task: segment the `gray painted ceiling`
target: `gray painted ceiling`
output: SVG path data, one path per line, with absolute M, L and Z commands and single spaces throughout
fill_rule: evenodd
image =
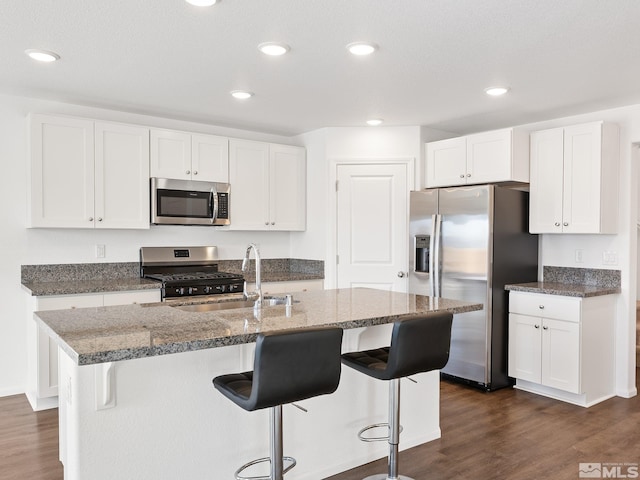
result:
M 292 135 L 328 126 L 362 126 L 367 118 L 382 117 L 387 125 L 420 125 L 463 134 L 640 102 L 640 0 L 222 0 L 211 8 L 195 7 L 182 0 L 0 0 L 0 92 L 287 135 Z M 283 57 L 267 57 L 257 50 L 258 43 L 275 40 L 291 45 L 291 51 Z M 62 59 L 54 64 L 37 64 L 23 53 L 31 47 L 56 51 Z M 378 43 L 379 51 L 368 57 L 354 57 L 344 46 L 360 39 Z M 505 98 L 486 97 L 484 88 L 497 84 L 512 87 Z M 248 89 L 256 94 L 248 101 L 237 101 L 228 94 L 233 89 Z

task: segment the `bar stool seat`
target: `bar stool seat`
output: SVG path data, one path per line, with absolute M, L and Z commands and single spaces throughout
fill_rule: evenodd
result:
M 214 387 L 233 402 L 245 410 L 250 411 L 267 408 L 271 408 L 270 419 L 270 456 L 252 461 L 240 467 L 235 473 L 235 478 L 239 480 L 249 479 L 282 480 L 284 474 L 295 466 L 295 458 L 283 457 L 282 436 L 282 405 L 321 395 L 333 393 L 338 387 L 341 371 L 341 360 L 340 355 L 343 331 L 339 328 L 311 328 L 262 333 L 257 336 L 253 371 L 222 375 L 213 379 Z M 252 477 L 241 476 L 241 472 L 251 466 L 263 462 L 270 462 L 270 476 Z M 290 465 L 285 470 L 283 459 L 289 461 Z
M 451 338 L 451 330 L 453 315 L 449 313 L 436 313 L 394 322 L 390 346 L 381 348 L 343 354 L 342 361 L 345 365 L 373 378 L 390 381 L 389 390 L 389 423 L 372 425 L 364 428 L 358 433 L 359 438 L 364 441 L 389 440 L 388 474 L 371 475 L 364 480 L 384 480 L 411 479 L 405 476 L 398 476 L 398 453 L 399 437 L 401 429 L 399 420 L 400 414 L 400 379 L 414 374 L 441 369 L 448 363 Z M 363 437 L 362 432 L 380 426 L 388 426 L 389 434 L 385 437 Z

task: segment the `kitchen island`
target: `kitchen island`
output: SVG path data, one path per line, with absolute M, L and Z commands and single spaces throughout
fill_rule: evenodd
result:
M 335 324 L 345 329 L 343 352 L 388 345 L 392 321 L 429 312 L 448 311 L 459 313 L 482 309 L 482 305 L 451 300 L 358 288 L 294 293 L 295 305 L 264 307 L 259 311 L 249 308 L 192 312 L 164 303 L 36 312 L 37 321 L 60 347 L 60 458 L 65 467 L 65 480 L 90 479 L 232 479 L 234 470 L 250 459 L 268 455 L 268 411 L 246 412 L 236 407 L 212 388 L 211 379 L 220 374 L 252 370 L 254 341 L 258 332 Z M 387 415 L 387 385 L 343 368 L 340 386 L 334 394 L 300 402 L 309 412 L 286 408 L 284 415 L 284 454 L 296 457 L 299 465 L 286 475 L 289 480 L 323 478 L 386 455 L 386 443 L 359 443 L 355 433 L 366 424 L 384 422 Z M 439 372 L 430 372 L 414 376 L 418 383 L 407 382 L 403 388 L 401 448 L 407 448 L 439 438 Z

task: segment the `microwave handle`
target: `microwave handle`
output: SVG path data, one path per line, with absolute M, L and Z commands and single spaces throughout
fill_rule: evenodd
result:
M 212 186 L 210 193 L 210 208 L 212 208 L 213 215 L 212 216 L 212 224 L 217 219 L 219 206 L 218 205 L 218 196 L 217 191 L 215 186 Z

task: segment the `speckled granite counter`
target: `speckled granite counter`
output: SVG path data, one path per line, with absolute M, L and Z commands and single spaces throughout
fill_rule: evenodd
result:
M 620 293 L 621 289 L 618 287 L 605 287 L 582 285 L 548 282 L 532 282 L 532 283 L 509 285 L 504 286 L 506 290 L 524 292 L 566 296 L 579 297 L 583 298 Z
M 594 269 L 565 267 L 543 266 L 543 282 L 536 282 L 520 284 L 505 285 L 505 290 L 545 294 L 579 297 L 583 298 L 620 293 L 621 272 L 617 270 Z
M 44 329 L 78 365 L 86 365 L 249 343 L 255 341 L 257 332 L 327 325 L 337 325 L 346 329 L 385 324 L 400 318 L 428 312 L 445 311 L 460 313 L 482 309 L 482 305 L 446 299 L 360 288 L 352 289 L 326 290 L 295 293 L 296 302 L 288 312 L 285 306 L 264 307 L 256 316 L 252 307 L 208 312 L 189 312 L 163 303 L 35 312 L 36 319 Z
M 33 296 L 68 295 L 91 293 L 160 289 L 160 282 L 139 278 L 140 265 L 136 262 L 117 263 L 58 264 L 40 265 L 23 265 L 21 269 L 21 282 L 24 290 Z M 317 260 L 289 259 L 263 259 L 262 264 L 262 282 L 277 282 L 315 280 L 324 279 L 324 262 Z M 242 260 L 218 260 L 219 270 L 232 273 L 241 273 Z M 249 281 L 254 281 L 255 264 L 252 259 L 249 274 L 244 277 Z

